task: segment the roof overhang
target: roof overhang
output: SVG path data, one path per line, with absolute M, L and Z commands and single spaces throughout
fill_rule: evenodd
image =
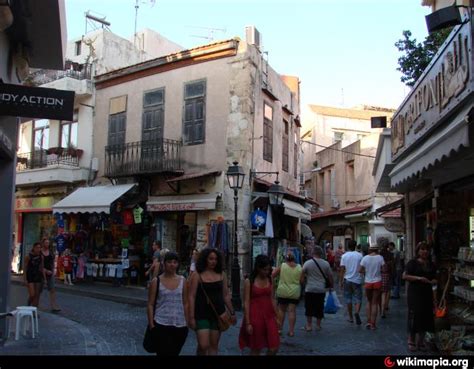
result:
M 287 199 L 283 199 L 284 213 L 284 214 L 292 217 L 299 218 L 305 220 L 311 220 L 311 215 L 310 211 L 305 208 L 300 204 L 293 201 Z
M 14 19 L 13 25 L 5 31 L 7 34 L 12 45 L 17 48 L 21 45 L 26 53 L 29 66 L 34 68 L 55 69 L 63 69 L 67 43 L 66 19 L 65 4 L 64 0 L 16 0 L 11 2 L 11 7 Z

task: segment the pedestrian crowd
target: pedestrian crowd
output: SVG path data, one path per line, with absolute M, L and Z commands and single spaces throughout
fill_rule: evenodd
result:
M 408 282 L 407 295 L 408 314 L 407 325 L 409 351 L 428 350 L 424 338 L 426 333 L 434 330 L 433 308 L 437 298 L 433 288 L 437 283 L 434 266 L 430 259 L 430 249 L 427 243 L 421 242 L 417 245 L 415 257 L 404 266 L 404 259 L 393 243 L 382 237 L 374 245 L 370 245 L 365 256 L 354 240 L 348 241 L 347 250 L 341 245 L 335 252 L 315 245 L 300 266 L 291 250 L 286 254 L 281 265 L 275 268 L 267 255 L 260 255 L 255 258 L 252 271 L 244 281 L 243 298 L 243 316 L 240 326 L 238 344 L 241 350 L 249 349 L 251 355 L 259 355 L 265 350 L 266 355 L 274 355 L 278 352 L 284 323 L 288 316 L 288 337 L 294 337 L 296 328 L 296 307 L 303 299 L 306 320 L 301 328 L 304 332 L 320 331 L 329 300 L 340 307 L 334 288 L 339 285 L 347 313 L 347 323 L 363 325 L 361 316 L 364 291 L 366 302 L 365 313 L 366 319 L 365 328 L 376 331 L 379 318 L 383 319 L 388 316 L 390 298 L 400 298 L 400 287 L 402 279 Z M 152 351 L 159 355 L 179 355 L 188 335 L 190 329 L 195 332 L 197 343 L 196 355 L 218 355 L 220 337 L 230 326 L 237 324 L 236 315 L 229 291 L 223 256 L 220 250 L 211 247 L 193 251 L 190 266 L 186 277 L 179 274 L 181 257 L 173 251 L 163 250 L 159 243 L 153 243 L 153 260 L 145 275 L 149 276 L 147 312 L 148 329 L 151 333 Z M 35 243 L 25 259 L 25 280 L 28 291 L 28 304 L 37 307 L 42 289 L 48 289 L 50 305 L 53 312 L 61 311 L 56 302 L 54 257 L 49 248 L 49 240 Z M 64 256 L 65 283 L 71 283 L 70 268 L 66 266 L 71 263 L 66 252 Z

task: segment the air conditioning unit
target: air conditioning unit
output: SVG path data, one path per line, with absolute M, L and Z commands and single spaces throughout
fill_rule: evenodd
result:
M 246 38 L 246 42 L 251 45 L 255 45 L 259 50 L 261 46 L 261 35 L 259 31 L 255 28 L 256 27 L 251 25 L 245 27 Z
M 331 202 L 331 207 L 335 209 L 339 209 L 340 208 L 340 204 L 338 200 L 336 199 L 332 199 Z

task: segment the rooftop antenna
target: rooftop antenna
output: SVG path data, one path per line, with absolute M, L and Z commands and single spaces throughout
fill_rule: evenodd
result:
M 227 33 L 226 28 L 216 28 L 197 26 L 186 26 L 189 28 L 202 29 L 207 31 L 207 36 L 199 35 L 189 35 L 192 37 L 207 39 L 207 40 L 212 41 L 215 39 L 214 35 L 216 32 L 220 32 Z
M 107 21 L 106 22 L 106 17 L 101 14 L 94 12 L 94 13 L 98 15 L 102 15 L 102 17 L 99 17 L 91 14 L 92 12 L 93 11 L 89 10 L 83 14 L 85 14 L 85 34 L 89 33 L 88 32 L 88 25 L 92 27 L 93 30 L 96 30 L 100 28 L 104 29 L 104 28 L 110 31 L 110 27 L 111 23 Z
M 138 14 L 139 4 L 146 4 L 148 1 L 151 5 L 152 8 L 157 0 L 135 0 L 135 18 L 134 37 L 134 46 L 137 47 L 137 26 Z

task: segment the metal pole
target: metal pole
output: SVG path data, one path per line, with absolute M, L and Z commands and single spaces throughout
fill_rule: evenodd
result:
M 241 310 L 242 306 L 240 291 L 240 268 L 238 258 L 238 241 L 237 230 L 238 208 L 238 190 L 234 188 L 234 242 L 233 259 L 231 271 L 232 293 L 232 303 L 234 310 L 239 311 Z
M 7 313 L 10 307 L 9 304 L 10 286 L 12 239 L 14 204 L 14 196 L 16 169 L 16 159 L 10 159 L 0 158 L 0 190 L 2 205 L 0 208 L 0 239 L 0 313 Z M 0 129 L 10 140 L 13 144 L 16 152 L 17 133 L 18 134 L 17 118 L 0 116 Z M 7 319 L 1 317 L 0 322 L 0 347 L 6 342 L 8 330 Z

